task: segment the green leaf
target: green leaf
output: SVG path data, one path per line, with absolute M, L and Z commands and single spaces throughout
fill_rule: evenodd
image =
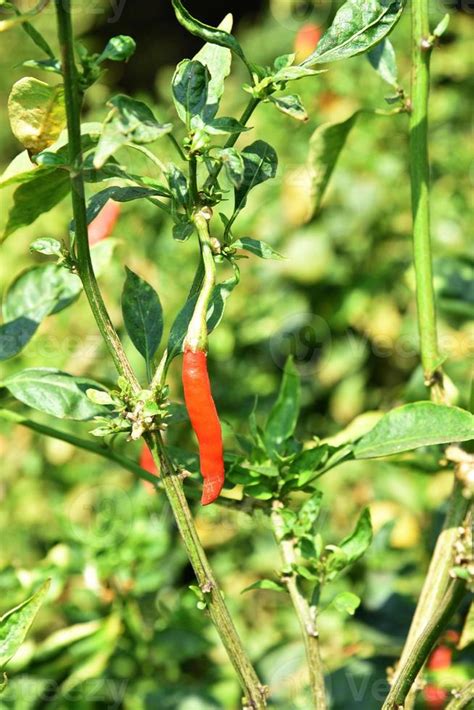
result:
M 169 122 L 163 124 L 158 121 L 149 107 L 144 103 L 124 95 L 116 95 L 107 104 L 111 110 L 105 121 L 94 158 L 94 165 L 96 169 L 101 168 L 110 156 L 127 143 L 141 145 L 153 142 L 172 130 L 172 126 Z
M 8 114 L 13 134 L 31 154 L 36 154 L 53 144 L 59 136 L 66 124 L 66 116 L 64 98 L 64 89 L 61 85 L 51 86 L 32 77 L 24 77 L 14 84 L 8 100 Z
M 398 72 L 395 52 L 392 44 L 388 38 L 386 38 L 372 49 L 372 50 L 368 52 L 367 57 L 372 66 L 387 83 L 396 88 L 398 88 Z
M 205 65 L 198 61 L 185 59 L 178 64 L 172 82 L 173 97 L 177 113 L 181 120 L 188 125 L 192 116 L 201 115 L 207 103 L 208 95 L 208 87 L 210 79 L 209 71 Z
M 293 533 L 298 537 L 312 533 L 321 511 L 322 495 L 321 491 L 316 491 L 302 506 L 297 513 L 297 520 L 293 528 Z
M 6 292 L 2 308 L 5 321 L 12 321 L 20 317 L 25 317 L 35 321 L 39 324 L 46 316 L 52 313 L 57 313 L 67 307 L 77 298 L 81 291 L 81 282 L 78 276 L 55 264 L 48 264 L 44 266 L 32 267 L 21 273 L 12 283 Z
M 269 579 L 264 579 L 256 582 L 248 586 L 241 591 L 241 595 L 249 591 L 261 589 L 274 591 L 283 592 L 287 591 L 285 586 L 282 584 Z
M 370 512 L 366 507 L 361 514 L 357 523 L 355 530 L 348 536 L 333 550 L 329 553 L 326 563 L 326 578 L 330 580 L 334 579 L 339 572 L 351 565 L 361 558 L 371 544 L 373 535 Z
M 235 189 L 235 202 L 234 211 L 239 212 L 246 204 L 248 193 L 256 186 L 276 176 L 278 161 L 275 150 L 267 143 L 259 139 L 250 145 L 245 147 L 241 154 L 244 162 L 244 173 L 241 185 Z
M 350 592 L 342 592 L 337 595 L 331 602 L 330 607 L 334 607 L 336 610 L 346 614 L 353 615 L 359 606 L 360 606 L 361 600 L 358 596 Z
M 290 66 L 282 68 L 275 74 L 271 78 L 273 82 L 284 82 L 296 80 L 313 76 L 324 71 L 325 70 L 313 70 L 301 65 L 297 65 L 295 66 Z
M 442 36 L 446 31 L 449 25 L 450 17 L 449 13 L 446 13 L 439 23 L 438 23 L 433 31 L 433 36 L 438 38 Z
M 250 130 L 250 128 L 243 125 L 237 119 L 230 117 L 221 117 L 210 120 L 206 123 L 204 127 L 207 133 L 211 135 L 217 135 L 241 133 Z
M 115 61 L 127 61 L 134 53 L 136 49 L 136 42 L 132 37 L 124 35 L 120 35 L 111 38 L 97 60 L 98 63 L 106 60 Z
M 55 59 L 37 60 L 31 59 L 23 62 L 23 66 L 28 68 L 32 68 L 60 75 L 62 74 L 61 65 L 59 61 Z
M 371 543 L 373 535 L 370 512 L 367 507 L 362 512 L 357 523 L 355 530 L 340 543 L 339 547 L 345 554 L 350 562 L 352 563 L 359 559 L 365 552 Z
M 6 226 L 0 241 L 4 240 L 18 229 L 32 224 L 39 216 L 55 207 L 68 193 L 70 189 L 70 179 L 68 174 L 65 170 L 47 168 L 43 169 L 38 168 L 34 173 L 28 175 L 15 191 L 13 196 L 14 204 L 10 210 Z
M 328 460 L 329 448 L 327 444 L 324 444 L 315 448 L 303 450 L 292 462 L 289 468 L 290 475 L 298 475 L 298 486 L 302 487 L 314 477 L 319 468 Z
M 17 355 L 28 343 L 32 339 L 38 328 L 39 323 L 31 319 L 24 317 L 20 317 L 12 321 L 4 324 L 0 326 L 0 362 L 9 359 Z
M 474 440 L 474 416 L 468 411 L 455 407 L 425 401 L 421 401 L 396 408 L 382 417 L 375 427 L 358 442 L 354 449 L 355 458 L 364 459 L 390 455 L 412 450 L 418 447 Z
M 173 164 L 170 164 L 166 173 L 166 177 L 168 182 L 171 194 L 178 206 L 186 209 L 189 199 L 189 191 L 187 178 L 179 168 Z
M 42 267 L 33 267 L 22 273 L 10 286 L 5 296 L 3 304 L 3 313 L 6 323 L 0 327 L 0 360 L 5 360 L 18 354 L 28 343 L 45 317 L 66 307 L 76 299 L 81 290 L 81 283 L 78 277 L 68 272 L 63 268 L 52 264 Z
M 211 297 L 207 314 L 207 328 L 209 334 L 217 328 L 223 317 L 226 302 L 232 291 L 239 284 L 239 272 L 234 264 L 234 275 L 228 279 L 220 283 L 215 286 Z
M 332 25 L 319 41 L 316 50 L 301 63 L 306 66 L 345 59 L 368 50 L 381 41 L 390 33 L 400 18 L 405 4 L 405 0 L 367 0 L 363 2 L 359 0 L 347 0 L 335 15 Z
M 82 377 L 74 377 L 58 370 L 46 368 L 33 368 L 24 370 L 7 378 L 0 384 L 8 389 L 13 396 L 24 404 L 32 408 L 59 418 L 71 419 L 80 421 L 92 419 L 93 417 L 105 414 L 109 411 L 93 403 L 89 400 L 86 393 L 87 389 L 104 389 L 99 383 Z
M 196 275 L 194 283 L 187 300 L 185 304 L 176 317 L 171 327 L 167 349 L 169 362 L 182 351 L 183 344 L 187 333 L 188 327 L 194 311 L 199 293 L 202 277 L 202 267 L 200 266 Z M 221 320 L 224 312 L 226 301 L 231 292 L 238 282 L 238 275 L 235 276 L 215 286 L 210 301 L 207 314 L 207 323 L 208 333 L 210 333 L 217 327 Z
M 263 259 L 283 259 L 284 257 L 273 249 L 270 245 L 263 241 L 254 239 L 249 237 L 244 237 L 233 242 L 232 246 L 238 249 L 243 249 Z
M 52 238 L 39 238 L 34 241 L 30 246 L 30 251 L 48 256 L 55 256 L 60 257 L 62 254 L 63 246 L 59 240 Z
M 312 217 L 318 212 L 328 183 L 346 139 L 360 112 L 356 112 L 351 116 L 341 123 L 326 123 L 319 126 L 312 135 L 310 141 L 307 165 L 311 176 L 311 198 L 313 206 Z
M 230 49 L 214 44 L 206 43 L 193 59 L 206 66 L 210 75 L 206 104 L 202 112 L 203 121 L 207 122 L 214 118 L 218 110 L 221 97 L 224 91 L 224 82 L 230 72 L 232 55 Z M 217 28 L 228 33 L 232 30 L 233 19 L 231 14 L 228 14 Z
M 269 415 L 265 429 L 265 443 L 270 453 L 292 435 L 295 429 L 298 418 L 300 406 L 300 379 L 292 358 L 291 357 L 286 361 L 278 397 Z
M 130 338 L 137 349 L 144 358 L 149 366 L 152 364 L 153 358 L 160 343 L 163 331 L 163 316 L 161 304 L 158 296 L 153 288 L 130 269 L 126 268 L 126 279 L 122 294 L 122 309 L 125 326 Z
M 46 580 L 42 585 L 31 597 L 18 606 L 4 614 L 0 619 L 0 669 L 3 669 L 6 665 L 17 652 L 24 641 L 33 621 L 44 601 L 50 586 L 50 580 Z
M 270 97 L 270 101 L 274 104 L 279 111 L 297 120 L 304 122 L 308 120 L 308 115 L 298 95 L 286 95 L 288 96 L 276 97 Z
M 245 61 L 243 52 L 239 44 L 233 35 L 224 30 L 207 25 L 192 17 L 179 0 L 172 0 L 173 7 L 177 18 L 181 25 L 191 33 L 206 42 L 229 49 Z
M 126 202 L 138 199 L 145 199 L 160 196 L 167 196 L 162 190 L 149 187 L 127 187 L 111 186 L 95 194 L 87 203 L 87 220 L 89 225 L 95 219 L 109 199 L 119 202 Z M 71 231 L 75 231 L 75 225 L 73 220 L 70 227 Z
M 217 157 L 220 159 L 223 165 L 225 173 L 230 182 L 237 188 L 241 186 L 244 176 L 245 167 L 243 158 L 239 151 L 232 147 L 220 149 L 216 153 Z
M 55 60 L 55 55 L 52 49 L 42 34 L 29 22 L 24 22 L 20 25 L 24 31 L 30 38 L 38 48 L 42 50 L 51 60 Z
M 178 241 L 186 241 L 193 233 L 195 229 L 194 222 L 185 219 L 179 222 L 174 225 L 172 230 L 173 238 Z

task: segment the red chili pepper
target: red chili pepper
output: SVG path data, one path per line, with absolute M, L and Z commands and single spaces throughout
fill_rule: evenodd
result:
M 426 667 L 431 670 L 443 670 L 449 668 L 452 662 L 453 648 L 443 642 L 433 650 L 430 656 Z M 426 707 L 430 710 L 441 710 L 445 707 L 449 697 L 448 692 L 442 688 L 440 688 L 433 684 L 428 684 L 423 691 L 423 695 L 426 703 Z M 442 640 L 446 642 L 456 644 L 459 640 L 459 634 L 453 630 L 448 630 L 444 635 Z
M 182 376 L 185 402 L 192 426 L 199 442 L 200 464 L 201 472 L 204 482 L 201 504 L 206 505 L 212 503 L 219 495 L 224 484 L 224 472 L 223 447 L 221 427 L 212 394 L 207 368 L 207 357 L 205 352 L 201 350 L 194 352 L 189 349 L 185 349 L 184 354 Z
M 320 27 L 313 23 L 306 23 L 298 30 L 294 44 L 294 50 L 296 54 L 296 61 L 299 62 L 305 59 L 315 50 L 322 35 L 322 31 Z
M 153 458 L 152 454 L 150 450 L 146 444 L 144 444 L 140 454 L 140 458 L 139 463 L 142 468 L 151 474 L 159 476 L 159 471 L 157 466 Z M 155 492 L 155 489 L 151 482 L 143 480 L 143 484 L 147 491 L 151 494 Z
M 110 236 L 117 221 L 120 214 L 120 205 L 112 200 L 109 200 L 104 206 L 100 213 L 93 219 L 88 228 L 88 233 L 89 243 L 91 246 L 96 244 L 106 238 Z

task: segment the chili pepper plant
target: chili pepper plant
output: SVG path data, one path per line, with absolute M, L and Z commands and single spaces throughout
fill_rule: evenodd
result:
M 12 86 L 8 106 L 12 131 L 24 149 L 2 178 L 1 187 L 16 185 L 3 236 L 3 241 L 68 197 L 71 211 L 69 230 L 61 241 L 46 236 L 31 243 L 31 250 L 46 263 L 19 276 L 3 298 L 4 323 L 0 329 L 0 359 L 11 359 L 29 345 L 44 320 L 70 308 L 72 325 L 75 302 L 83 292 L 118 378 L 98 381 L 42 365 L 17 371 L 1 381 L 2 419 L 114 461 L 148 483 L 158 496 L 166 496 L 196 578 L 197 609 L 215 626 L 242 690 L 242 707 L 260 709 L 272 704 L 272 687 L 266 686 L 242 641 L 197 532 L 192 511 L 197 501 L 265 515 L 282 557 L 273 578 L 263 579 L 248 587 L 281 591 L 293 606 L 305 646 L 312 706 L 324 710 L 332 703 L 326 688 L 318 627 L 322 596 L 342 614 L 354 614 L 361 601 L 354 592 L 330 593 L 336 581 L 367 552 L 373 535 L 369 509 L 362 509 L 349 536 L 328 540 L 320 514 L 326 473 L 337 476 L 340 463 L 398 455 L 422 447 L 443 445 L 453 483 L 450 505 L 399 663 L 388 672 L 391 688 L 382 708 L 412 708 L 423 668 L 436 642 L 473 585 L 469 519 L 473 480 L 473 455 L 462 443 L 473 439 L 473 415 L 451 401 L 438 348 L 429 219 L 428 101 L 430 57 L 450 18 L 431 28 L 426 0 L 410 5 L 413 34 L 411 88 L 398 80 L 395 51 L 388 37 L 405 10 L 403 0 L 343 3 L 313 52 L 297 63 L 294 53 L 277 56 L 271 66 L 255 64 L 232 32 L 232 17 L 228 14 L 217 28 L 192 17 L 180 0 L 171 0 L 178 24 L 204 43 L 198 54 L 177 64 L 169 89 L 177 115 L 173 121 L 162 121 L 146 103 L 124 94 L 109 96 L 101 124 L 81 123 L 81 110 L 89 90 L 110 62 L 131 62 L 136 44 L 131 36 L 113 36 L 100 53 L 92 53 L 75 39 L 70 0 L 56 0 L 57 47 L 52 47 L 33 25 L 46 3 L 24 14 L 11 2 L 0 3 L 7 18 L 0 21 L 0 29 L 24 34 L 34 45 L 37 56 L 26 64 L 44 72 L 48 82 L 26 76 Z M 277 175 L 278 157 L 272 145 L 252 128 L 252 119 L 263 103 L 298 122 L 309 116 L 294 88 L 300 82 L 318 82 L 332 64 L 363 53 L 393 91 L 387 103 L 375 111 L 375 121 L 398 120 L 409 133 L 415 275 L 421 363 L 431 399 L 395 407 L 370 424 L 343 433 L 336 446 L 315 436 L 309 445 L 296 437 L 302 388 L 297 364 L 290 357 L 284 366 L 279 394 L 264 421 L 257 405 L 248 417 L 247 432 L 224 446 L 207 358 L 208 341 L 225 316 L 225 305 L 239 284 L 241 258 L 280 259 L 272 245 L 242 234 L 240 226 L 249 193 Z M 144 200 L 166 216 L 177 263 L 183 241 L 192 240 L 198 245 L 194 279 L 167 334 L 158 289 L 125 265 L 121 306 L 125 331 L 143 360 L 143 368 L 133 368 L 121 332 L 109 314 L 98 282 L 113 255 L 104 239 L 118 215 L 117 203 Z M 342 122 L 318 126 L 308 149 L 314 212 L 318 211 L 330 176 L 359 111 Z M 21 644 L 48 591 L 47 582 L 30 599 L 1 618 L 0 665 L 3 669 Z M 238 115 L 223 115 L 220 105 L 232 63 L 242 63 L 247 74 Z M 196 434 L 199 449 L 188 455 L 168 447 L 168 430 L 184 417 Z M 141 152 L 158 177 L 137 174 L 127 163 L 125 149 Z M 182 394 L 169 388 L 168 370 L 175 359 L 181 359 L 185 408 L 177 403 Z M 54 424 L 58 418 L 90 423 L 89 437 L 73 436 Z M 141 440 L 155 462 L 138 465 L 127 451 L 127 443 Z M 473 686 L 461 690 L 449 707 L 468 707 Z M 160 147 L 166 142 L 174 151 L 173 163 L 160 157 Z M 103 233 L 96 221 L 102 213 L 107 224 Z M 35 419 L 35 410 L 49 416 L 51 422 Z

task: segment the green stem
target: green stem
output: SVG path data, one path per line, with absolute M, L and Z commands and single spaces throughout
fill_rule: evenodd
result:
M 137 151 L 142 153 L 144 155 L 152 162 L 157 166 L 161 173 L 166 174 L 166 167 L 158 157 L 148 149 L 144 146 L 139 144 L 127 143 L 126 146 Z
M 320 652 L 319 636 L 316 624 L 316 608 L 310 605 L 300 591 L 296 574 L 292 572 L 285 575 L 284 580 L 299 622 L 303 636 L 310 680 L 310 684 L 315 710 L 326 710 L 327 704 L 323 667 Z M 292 569 L 296 562 L 296 555 L 293 540 L 284 536 L 284 522 L 280 513 L 282 505 L 278 500 L 273 502 L 271 518 L 275 538 L 280 550 L 283 563 L 286 568 Z
M 35 432 L 47 437 L 63 441 L 76 447 L 107 459 L 114 462 L 144 480 L 157 486 L 159 479 L 154 475 L 149 473 L 140 467 L 137 463 L 113 450 L 95 442 L 80 438 L 63 431 L 38 423 L 10 410 L 0 409 L 0 419 L 14 424 L 23 426 Z
M 410 119 L 410 158 L 413 222 L 414 256 L 418 319 L 422 363 L 426 383 L 431 389 L 431 398 L 439 403 L 444 401 L 443 381 L 438 344 L 432 262 L 430 224 L 430 199 L 428 141 L 428 108 L 432 38 L 430 34 L 428 0 L 421 0 L 411 5 L 412 30 L 412 109 Z M 449 574 L 453 558 L 453 547 L 458 534 L 457 529 L 463 525 L 470 504 L 463 494 L 464 485 L 456 474 L 444 527 L 437 541 L 435 548 L 395 676 L 395 683 L 406 667 L 412 660 L 415 648 L 429 621 L 436 612 L 450 582 Z M 408 710 L 415 705 L 416 685 L 408 695 L 405 706 Z M 420 666 L 422 668 L 426 656 Z
M 195 156 L 191 156 L 189 162 L 189 179 L 190 189 L 191 209 L 197 209 L 199 205 L 199 193 L 197 179 L 197 160 Z
M 470 681 L 466 686 L 459 691 L 455 691 L 455 696 L 446 707 L 446 710 L 460 710 L 467 709 L 471 702 L 474 698 L 474 681 Z
M 405 701 L 426 659 L 429 655 L 441 633 L 443 632 L 464 596 L 466 589 L 465 580 L 455 579 L 450 584 L 440 604 L 428 622 L 423 632 L 417 640 L 410 657 L 393 685 L 381 710 L 395 710 L 406 707 Z
M 260 104 L 260 99 L 252 97 L 243 112 L 239 120 L 240 123 L 245 126 L 256 108 Z M 203 188 L 208 189 L 214 185 L 219 175 L 222 168 L 222 163 L 218 163 L 210 173 Z M 240 134 L 237 133 L 230 135 L 223 148 L 233 147 L 237 141 Z
M 259 710 L 266 707 L 267 688 L 261 684 L 247 655 L 237 632 L 198 536 L 183 490 L 181 479 L 177 474 L 168 456 L 159 433 L 148 442 L 159 465 L 162 473 L 162 481 L 172 509 L 190 561 L 195 573 L 199 586 L 205 597 L 208 611 L 237 674 L 245 696 L 243 707 Z
M 471 504 L 469 498 L 464 495 L 464 482 L 456 475 L 449 503 L 449 507 L 442 531 L 438 537 L 428 570 L 399 663 L 395 679 L 404 673 L 404 669 L 411 663 L 419 639 L 425 631 L 431 618 L 439 607 L 451 581 L 450 572 L 454 562 L 454 547 L 459 535 L 459 529 L 465 522 Z M 408 697 L 406 706 L 407 710 L 413 705 L 416 689 L 415 687 Z M 422 660 L 421 668 L 427 657 Z
M 78 80 L 73 48 L 74 44 L 71 20 L 70 0 L 55 0 L 59 41 L 61 54 L 67 119 L 73 216 L 75 221 L 76 249 L 79 275 L 82 281 L 85 293 L 98 326 L 118 372 L 127 379 L 135 390 L 139 391 L 139 384 L 126 356 L 119 338 L 108 313 L 98 286 L 92 264 L 88 239 L 88 229 L 84 183 L 82 171 L 82 152 L 80 123 L 81 99 L 78 88 Z
M 204 275 L 201 287 L 192 318 L 188 328 L 184 346 L 195 352 L 199 350 L 206 350 L 207 346 L 207 313 L 211 296 L 215 285 L 216 275 L 215 263 L 210 241 L 209 228 L 209 222 L 211 214 L 204 209 L 194 214 L 194 220 L 199 238 L 204 267 Z
M 166 134 L 168 138 L 173 145 L 182 160 L 185 161 L 186 157 L 181 147 L 176 139 L 172 133 L 167 133 L 169 134 Z
M 429 25 L 429 0 L 419 0 L 411 7 L 412 27 L 412 103 L 410 121 L 410 161 L 413 225 L 414 261 L 416 280 L 417 309 L 420 339 L 421 358 L 426 384 L 433 389 L 433 394 L 438 399 L 442 399 L 442 375 L 440 369 L 440 358 L 437 333 L 435 297 L 434 291 L 430 226 L 430 171 L 428 149 L 428 106 L 430 82 L 430 61 L 432 49 Z

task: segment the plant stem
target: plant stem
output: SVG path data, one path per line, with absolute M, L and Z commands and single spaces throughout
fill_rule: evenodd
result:
M 413 223 L 413 231 L 418 321 L 422 364 L 426 383 L 430 387 L 432 401 L 444 402 L 443 378 L 438 343 L 432 262 L 430 226 L 430 203 L 428 140 L 428 107 L 432 42 L 429 25 L 428 0 L 420 0 L 411 4 L 412 32 L 412 109 L 410 119 L 410 159 Z M 447 516 L 435 548 L 395 676 L 395 685 L 413 658 L 418 641 L 438 608 L 450 583 L 449 573 L 453 560 L 453 547 L 458 534 L 457 529 L 463 525 L 470 504 L 463 494 L 464 484 L 456 472 Z M 417 690 L 415 685 L 405 703 L 406 710 L 413 707 Z M 420 666 L 422 668 L 426 656 Z
M 166 135 L 178 153 L 181 159 L 184 161 L 186 160 L 186 157 L 181 147 L 176 139 L 172 133 L 167 133 Z
M 10 410 L 0 409 L 0 419 L 9 422 L 23 426 L 35 432 L 47 437 L 63 441 L 76 447 L 112 461 L 144 480 L 157 486 L 159 479 L 154 475 L 149 473 L 143 469 L 134 461 L 118 453 L 110 448 L 86 439 L 80 438 L 63 431 L 38 423 Z
M 460 710 L 467 709 L 469 704 L 474 698 L 474 681 L 470 681 L 465 687 L 455 693 L 455 696 L 446 707 L 446 710 Z
M 189 179 L 190 191 L 191 209 L 196 209 L 199 204 L 199 194 L 197 180 L 197 160 L 195 156 L 191 156 L 189 162 Z
M 55 0 L 58 33 L 61 55 L 67 119 L 73 217 L 75 221 L 76 249 L 79 275 L 82 281 L 85 293 L 98 326 L 118 372 L 128 380 L 136 392 L 141 388 L 126 356 L 119 338 L 108 313 L 98 286 L 94 272 L 90 254 L 84 183 L 82 171 L 82 152 L 80 122 L 81 100 L 79 92 L 77 70 L 74 59 L 74 44 L 71 19 L 70 0 Z
M 260 682 L 243 646 L 228 610 L 196 531 L 195 525 L 183 491 L 182 482 L 167 454 L 160 435 L 156 434 L 148 443 L 162 471 L 162 481 L 190 561 L 195 573 L 199 586 L 205 597 L 208 611 L 236 672 L 245 695 L 244 708 L 259 710 L 266 707 L 267 689 Z
M 252 97 L 243 112 L 239 120 L 242 125 L 246 125 L 251 116 L 256 108 L 260 104 L 260 99 Z M 222 168 L 222 163 L 218 163 L 210 173 L 205 183 L 204 188 L 207 189 L 214 185 Z M 236 133 L 230 135 L 223 148 L 233 147 L 237 141 L 240 134 Z
M 73 210 L 76 226 L 78 268 L 92 311 L 119 373 L 124 376 L 135 391 L 139 390 L 140 386 L 123 350 L 121 343 L 108 315 L 95 278 L 91 261 L 88 241 L 85 196 L 83 178 L 79 167 L 82 163 L 82 156 L 80 132 L 80 102 L 73 48 L 73 36 L 70 11 L 70 0 L 55 0 L 64 79 L 70 155 Z M 260 710 L 266 707 L 267 690 L 260 682 L 245 652 L 201 544 L 180 481 L 168 457 L 160 436 L 157 434 L 147 439 L 157 461 L 161 466 L 161 479 L 190 560 L 203 593 L 207 597 L 210 616 L 219 633 L 246 694 L 244 708 Z M 207 222 L 202 213 L 198 213 L 195 217 L 200 237 L 206 244 L 207 263 L 210 269 L 209 254 L 214 265 L 209 239 Z
M 194 214 L 194 220 L 198 233 L 204 267 L 204 276 L 199 294 L 191 320 L 189 324 L 185 341 L 184 346 L 195 352 L 199 350 L 205 350 L 207 346 L 207 313 L 210 299 L 215 285 L 216 273 L 214 258 L 210 242 L 209 225 L 210 213 L 204 212 L 204 209 Z
M 449 586 L 441 602 L 416 642 L 411 655 L 392 687 L 381 710 L 396 710 L 400 708 L 405 708 L 405 701 L 412 686 L 426 659 L 432 650 L 438 638 L 446 626 L 462 600 L 466 590 L 465 580 L 456 579 L 451 581 Z
M 411 663 L 418 642 L 440 605 L 451 580 L 450 571 L 454 562 L 454 546 L 459 536 L 459 529 L 465 521 L 471 505 L 470 499 L 464 496 L 464 483 L 456 474 L 449 503 L 449 507 L 442 531 L 438 537 L 425 580 L 399 662 L 397 671 L 395 675 L 395 682 L 405 672 L 405 668 Z M 407 710 L 414 705 L 414 699 L 417 688 L 415 686 L 407 699 L 406 706 Z M 420 670 L 428 656 L 424 657 Z
M 298 587 L 297 574 L 290 571 L 283 580 L 287 588 L 300 625 L 304 640 L 307 661 L 309 672 L 311 692 L 316 710 L 326 710 L 327 706 L 323 667 L 320 652 L 319 637 L 316 625 L 316 607 L 310 606 Z M 285 537 L 283 520 L 280 513 L 282 506 L 281 502 L 275 500 L 272 507 L 271 519 L 275 538 L 279 546 L 282 559 L 285 567 L 292 568 L 296 562 L 296 556 L 293 540 Z
M 430 226 L 430 171 L 428 149 L 428 106 L 430 82 L 430 62 L 432 47 L 429 25 L 429 0 L 419 0 L 411 6 L 412 28 L 412 107 L 410 119 L 410 161 L 413 225 L 414 261 L 416 284 L 417 309 L 420 339 L 421 358 L 426 383 L 432 390 L 435 399 L 442 400 L 442 374 L 440 368 L 441 357 L 439 353 L 436 318 L 435 295 L 434 291 Z

